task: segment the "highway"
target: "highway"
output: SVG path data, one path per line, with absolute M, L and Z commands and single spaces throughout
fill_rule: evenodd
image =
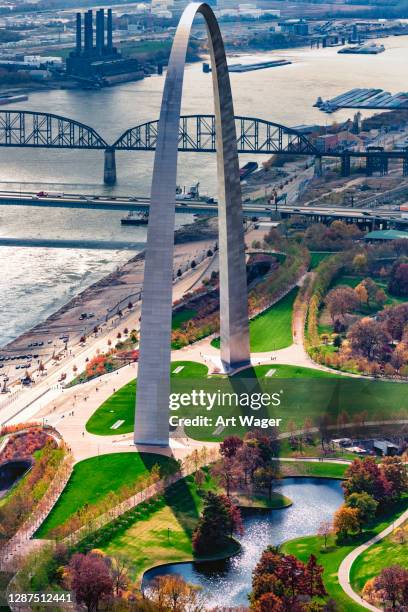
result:
M 111 210 L 145 212 L 149 210 L 150 198 L 146 196 L 129 197 L 121 196 L 116 197 L 70 194 L 65 194 L 58 196 L 38 197 L 35 193 L 25 192 L 20 194 L 2 191 L 0 195 L 0 206 L 14 205 L 53 208 L 67 208 L 93 210 Z M 249 217 L 271 215 L 277 212 L 283 216 L 289 216 L 294 214 L 331 219 L 369 219 L 396 222 L 401 225 L 408 225 L 408 219 L 403 219 L 399 210 L 391 210 L 387 208 L 376 208 L 374 212 L 372 207 L 363 208 L 310 206 L 301 206 L 294 204 L 279 205 L 276 212 L 275 206 L 244 201 L 243 206 L 244 215 Z M 211 203 L 200 200 L 175 200 L 175 213 L 217 215 L 218 211 L 218 203 Z M 101 248 L 97 241 L 89 241 L 90 246 L 86 248 Z M 134 248 L 134 244 L 114 246 L 105 248 Z M 2 244 L 16 239 L 4 237 Z M 25 246 L 36 246 L 30 239 L 31 244 Z M 73 249 L 78 245 L 72 245 Z

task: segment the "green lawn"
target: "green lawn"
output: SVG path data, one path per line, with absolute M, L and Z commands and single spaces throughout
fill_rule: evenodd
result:
M 175 330 L 180 328 L 182 324 L 183 323 L 191 319 L 195 316 L 197 315 L 197 311 L 194 309 L 185 309 L 177 312 L 173 314 L 172 319 L 172 329 Z
M 293 503 L 290 498 L 277 492 L 272 492 L 271 499 L 266 495 L 256 495 L 248 496 L 239 494 L 237 495 L 232 494 L 232 497 L 235 503 L 242 508 L 278 509 L 288 508 Z
M 267 310 L 250 321 L 250 348 L 251 352 L 265 352 L 282 349 L 291 345 L 293 341 L 292 334 L 292 316 L 293 304 L 297 294 L 297 289 L 294 289 L 277 303 Z M 220 338 L 215 338 L 211 344 L 217 348 L 220 348 Z
M 253 429 L 255 425 L 242 423 L 240 418 L 249 415 L 255 418 L 281 418 L 279 433 L 285 431 L 290 421 L 301 427 L 308 416 L 316 426 L 323 412 L 335 423 L 340 412 L 346 410 L 350 416 L 364 412 L 371 421 L 407 417 L 404 385 L 387 381 L 353 378 L 311 368 L 274 364 L 251 367 L 231 377 L 219 376 L 208 377 L 206 365 L 192 362 L 173 362 L 172 367 L 172 393 L 191 393 L 196 390 L 211 394 L 218 393 L 235 395 L 261 393 L 281 393 L 281 403 L 278 407 L 268 406 L 255 411 L 245 405 L 228 404 L 220 405 L 217 398 L 211 411 L 205 411 L 196 405 L 180 407 L 175 416 L 189 418 L 206 415 L 212 419 L 205 424 L 184 424 L 186 433 L 196 439 L 214 441 L 221 440 L 230 434 L 242 435 L 249 429 Z M 135 392 L 135 383 L 132 382 L 116 392 L 97 409 L 86 424 L 87 430 L 94 434 L 107 435 L 132 432 L 133 427 Z M 112 430 L 112 425 L 121 420 L 125 421 L 118 429 Z M 218 422 L 221 416 L 224 420 L 235 417 L 235 422 Z M 173 374 L 177 367 L 184 364 L 184 369 L 178 374 Z
M 198 495 L 197 486 L 192 475 L 179 481 L 168 489 L 165 494 L 165 505 L 151 515 L 137 521 L 128 528 L 117 534 L 102 548 L 109 556 L 119 553 L 126 558 L 131 569 L 132 578 L 140 578 L 147 569 L 164 563 L 191 560 L 193 556 L 191 538 L 202 508 L 202 496 Z M 214 489 L 214 483 L 207 474 L 206 481 L 201 488 L 205 490 Z
M 343 559 L 355 548 L 383 530 L 405 510 L 408 506 L 408 495 L 402 501 L 395 505 L 389 507 L 387 515 L 377 519 L 370 530 L 365 531 L 359 536 L 357 536 L 345 544 L 341 545 L 336 545 L 333 538 L 328 543 L 328 548 L 324 551 L 323 542 L 323 538 L 316 536 L 311 536 L 300 538 L 284 543 L 282 548 L 285 553 L 294 555 L 303 561 L 307 560 L 310 554 L 314 554 L 317 558 L 319 564 L 323 565 L 324 569 L 323 579 L 329 596 L 335 600 L 341 611 L 354 612 L 363 610 L 363 608 L 352 601 L 343 591 L 338 582 L 338 569 Z
M 326 461 L 319 462 L 307 461 L 300 461 L 294 462 L 283 459 L 279 462 L 282 474 L 288 477 L 295 476 L 306 476 L 320 478 L 326 478 L 343 479 L 346 470 L 348 466 L 347 464 L 339 464 Z
M 334 254 L 335 253 L 319 252 L 311 252 L 310 269 L 312 270 L 316 268 L 323 260 L 330 256 Z
M 313 378 L 340 378 L 338 374 L 316 369 L 297 366 L 274 364 L 267 365 L 259 365 L 240 372 L 235 376 L 238 378 L 254 378 L 261 379 L 265 377 L 271 370 L 275 370 L 272 376 L 267 378 L 271 380 L 278 378 L 300 378 L 304 379 Z
M 354 588 L 357 592 L 361 592 L 366 582 L 380 573 L 383 568 L 396 564 L 404 567 L 408 569 L 408 547 L 406 542 L 401 544 L 395 538 L 392 534 L 370 547 L 368 550 L 358 557 L 352 566 L 351 573 L 351 582 Z M 407 521 L 404 528 L 408 527 Z
M 146 453 L 125 453 L 103 455 L 84 460 L 76 464 L 66 487 L 49 515 L 36 534 L 39 537 L 45 537 L 49 531 L 62 524 L 75 512 L 86 505 L 94 504 L 104 498 L 112 491 L 118 491 L 121 487 L 131 485 L 141 476 L 147 473 L 154 465 L 165 466 L 174 460 L 161 455 Z
M 105 401 L 90 418 L 86 424 L 86 429 L 91 433 L 99 435 L 110 435 L 130 433 L 133 429 L 136 394 L 136 381 L 133 380 L 122 387 Z M 201 378 L 206 376 L 208 371 L 206 366 L 199 363 L 187 361 L 171 362 L 171 376 L 174 378 Z M 124 421 L 121 425 L 115 429 L 111 427 L 118 421 Z M 182 370 L 176 374 L 173 373 L 178 367 L 182 367 Z

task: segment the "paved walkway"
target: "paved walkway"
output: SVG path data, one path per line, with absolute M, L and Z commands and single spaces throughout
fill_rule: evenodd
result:
M 338 575 L 339 584 L 348 596 L 361 606 L 369 610 L 376 611 L 381 611 L 381 609 L 370 604 L 359 596 L 352 588 L 350 581 L 350 576 L 351 568 L 355 560 L 364 552 L 369 548 L 389 535 L 398 527 L 408 520 L 408 509 L 401 516 L 385 529 L 377 535 L 355 549 L 348 555 L 343 560 L 339 568 Z

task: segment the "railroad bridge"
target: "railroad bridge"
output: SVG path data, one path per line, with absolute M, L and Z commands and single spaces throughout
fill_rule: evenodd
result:
M 0 110 L 0 147 L 12 147 L 103 150 L 105 155 L 104 162 L 104 179 L 106 184 L 113 184 L 116 180 L 116 170 L 115 151 L 154 151 L 156 147 L 158 128 L 158 121 L 154 120 L 128 129 L 113 143 L 109 143 L 93 128 L 75 120 L 55 114 L 20 110 Z M 276 123 L 253 117 L 235 116 L 238 153 L 267 155 L 280 154 L 311 156 L 315 158 L 317 172 L 320 172 L 322 157 L 340 157 L 342 176 L 350 175 L 352 157 L 365 158 L 367 174 L 370 175 L 377 171 L 385 175 L 388 171 L 388 163 L 390 159 L 403 159 L 403 175 L 408 176 L 408 149 L 386 151 L 378 147 L 369 147 L 364 151 L 344 151 L 334 150 L 322 152 L 304 135 L 292 128 Z M 181 115 L 179 126 L 179 152 L 212 153 L 216 151 L 215 117 L 211 115 Z

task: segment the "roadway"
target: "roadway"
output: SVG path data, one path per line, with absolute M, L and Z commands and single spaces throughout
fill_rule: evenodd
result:
M 26 192 L 19 194 L 11 192 L 0 192 L 0 206 L 14 205 L 44 207 L 69 208 L 93 210 L 115 210 L 124 211 L 147 212 L 150 206 L 150 198 L 146 196 L 129 197 L 121 196 L 115 197 L 72 194 L 65 194 L 60 197 L 38 197 L 35 193 Z M 387 208 L 378 208 L 374 213 L 371 207 L 363 208 L 311 206 L 301 206 L 294 204 L 280 205 L 276 208 L 270 205 L 244 201 L 243 206 L 244 215 L 249 217 L 270 215 L 281 212 L 284 216 L 296 214 L 313 217 L 319 216 L 323 218 L 363 220 L 369 218 L 375 220 L 397 222 L 403 225 L 408 225 L 408 219 L 403 219 L 400 211 Z M 218 205 L 200 200 L 175 200 L 175 213 L 218 215 Z M 127 247 L 124 244 L 122 248 L 133 248 L 133 244 Z M 97 244 L 94 248 L 106 248 Z M 11 240 L 4 236 L 3 241 Z M 292 196 L 289 200 L 296 200 Z

